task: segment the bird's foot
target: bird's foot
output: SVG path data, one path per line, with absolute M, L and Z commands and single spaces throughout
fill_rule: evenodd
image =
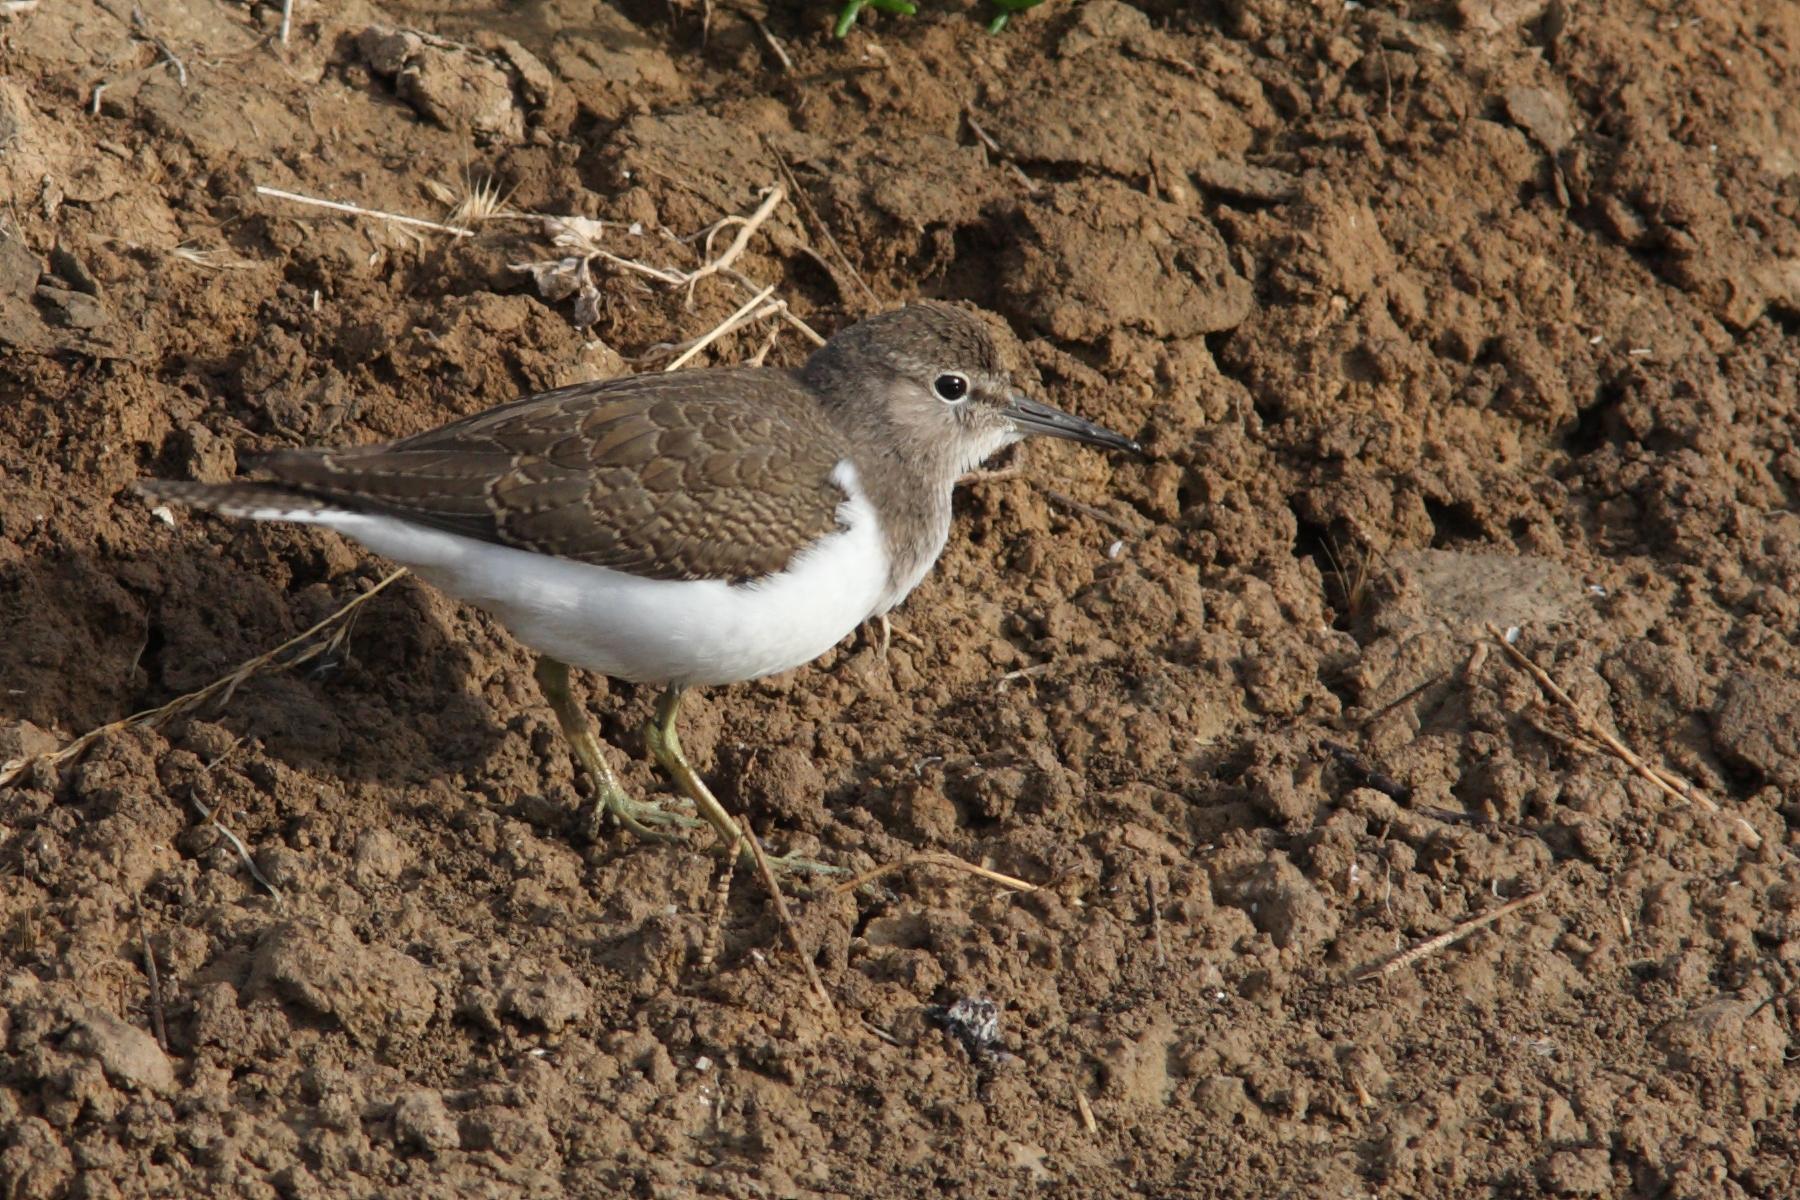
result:
M 703 827 L 707 823 L 688 814 L 670 810 L 655 802 L 636 800 L 618 787 L 608 788 L 596 777 L 598 795 L 588 822 L 587 833 L 590 841 L 599 841 L 604 835 L 605 819 L 609 814 L 619 826 L 641 840 L 656 842 L 672 841 L 676 839 L 668 829 L 690 829 Z
M 605 817 L 610 813 L 619 826 L 645 841 L 670 841 L 675 835 L 651 827 L 697 828 L 705 823 L 687 814 L 672 812 L 652 803 L 635 800 L 627 793 L 606 758 L 583 713 L 574 700 L 569 685 L 569 670 L 565 663 L 541 656 L 534 675 L 550 703 L 572 752 L 593 783 L 597 798 L 586 828 L 590 840 L 597 841 L 603 837 Z
M 645 729 L 645 740 L 655 760 L 669 775 L 680 792 L 691 801 L 706 823 L 712 826 L 725 853 L 743 865 L 761 867 L 757 860 L 760 847 L 754 846 L 746 828 L 723 807 L 685 757 L 675 723 L 681 692 L 679 688 L 670 688 L 659 700 L 655 716 Z M 824 875 L 845 873 L 842 868 L 798 855 L 780 856 L 760 855 L 763 861 L 771 870 L 792 874 Z

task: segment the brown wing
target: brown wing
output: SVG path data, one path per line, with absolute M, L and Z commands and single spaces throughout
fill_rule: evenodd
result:
M 836 511 L 846 495 L 829 477 L 848 449 L 806 390 L 786 372 L 750 367 L 625 377 L 529 397 L 398 441 L 354 449 L 279 451 L 260 464 L 282 487 L 356 511 L 394 516 L 460 535 L 661 579 L 754 579 L 783 569 L 798 550 L 837 528 Z

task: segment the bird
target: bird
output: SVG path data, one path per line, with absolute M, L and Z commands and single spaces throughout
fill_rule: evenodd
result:
M 570 689 L 571 667 L 662 689 L 644 738 L 652 755 L 730 851 L 743 846 L 743 830 L 687 761 L 676 726 L 681 698 L 690 688 L 731 684 L 791 670 L 819 657 L 871 618 L 883 618 L 921 582 L 947 545 L 956 481 L 1003 448 L 1036 434 L 1142 455 L 1139 442 L 1029 396 L 1012 380 L 993 330 L 973 307 L 927 299 L 848 324 L 798 367 L 732 366 L 619 376 L 531 395 L 397 440 L 348 448 L 281 449 L 252 464 L 260 477 L 221 483 L 144 479 L 136 487 L 145 497 L 242 519 L 325 526 L 402 565 L 451 596 L 487 611 L 536 654 L 535 677 L 596 796 L 589 833 L 600 837 L 607 814 L 632 835 L 658 841 L 701 820 L 628 795 Z

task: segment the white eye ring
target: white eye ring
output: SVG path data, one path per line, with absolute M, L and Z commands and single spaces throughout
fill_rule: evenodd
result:
M 933 390 L 939 399 L 947 403 L 957 403 L 965 399 L 969 391 L 969 382 L 966 376 L 955 372 L 946 372 L 937 376 L 933 383 Z

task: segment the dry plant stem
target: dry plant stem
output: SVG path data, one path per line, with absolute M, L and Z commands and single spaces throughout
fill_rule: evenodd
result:
M 1016 462 L 999 468 L 973 470 L 964 475 L 958 482 L 959 485 L 968 486 L 979 484 L 1009 481 L 1023 476 L 1024 468 Z
M 690 274 L 685 281 L 688 288 L 688 306 L 692 308 L 694 289 L 700 279 L 730 268 L 747 248 L 750 239 L 761 225 L 766 222 L 786 195 L 785 187 L 778 184 L 767 189 L 765 199 L 748 218 L 744 218 L 732 242 L 721 256 L 712 259 Z
M 1365 971 L 1357 976 L 1357 982 L 1365 982 L 1390 975 L 1465 939 L 1481 929 L 1507 915 L 1540 901 L 1549 891 L 1548 886 L 1510 901 L 1490 911 L 1464 921 L 1447 931 L 1415 944 L 1378 966 Z
M 282 12 L 279 37 L 280 43 L 285 46 L 289 43 L 292 20 L 292 12 L 294 0 L 283 0 Z
M 842 266 L 861 290 L 872 308 L 879 306 L 879 300 L 862 276 L 844 253 L 829 227 L 813 206 L 805 191 L 801 188 L 788 163 L 765 139 L 765 144 L 774 158 L 792 192 L 797 204 L 812 221 Z
M 675 371 L 690 361 L 719 338 L 745 324 L 768 315 L 772 315 L 776 310 L 772 307 L 764 311 L 757 311 L 762 304 L 775 290 L 771 284 L 747 301 L 722 322 L 700 338 L 679 356 L 664 368 L 665 372 Z
M 159 728 L 168 721 L 217 696 L 222 696 L 223 704 L 244 680 L 325 631 L 339 625 L 358 608 L 407 573 L 403 567 L 385 577 L 375 585 L 305 631 L 198 690 L 176 698 L 159 707 L 142 711 L 84 734 L 55 751 L 42 755 L 8 761 L 0 766 L 0 788 L 9 784 L 38 761 L 58 766 L 78 756 L 99 739 L 113 732 L 130 727 Z M 290 659 L 276 664 L 274 669 L 287 669 L 311 660 L 326 651 L 338 641 L 334 638 L 308 647 Z
M 1069 496 L 1053 489 L 1045 489 L 1044 495 L 1054 503 L 1100 522 L 1128 537 L 1134 538 L 1141 535 L 1142 530 L 1123 518 Z
M 686 281 L 686 277 L 678 272 L 656 267 L 596 249 L 590 256 L 625 270 L 631 271 L 670 285 L 680 285 Z
M 795 65 L 782 43 L 774 36 L 760 19 L 751 16 L 750 20 L 765 43 L 780 63 L 784 73 L 792 73 Z
M 791 326 L 800 332 L 815 346 L 824 346 L 826 339 L 802 319 L 792 312 L 785 300 L 779 300 L 779 316 Z M 719 273 L 738 284 L 742 290 L 753 293 L 759 291 L 762 286 L 733 269 L 726 269 Z
M 257 194 L 301 204 L 362 216 L 377 218 L 404 225 L 428 229 L 461 237 L 473 237 L 473 231 L 424 219 L 305 195 L 259 185 L 254 189 Z
M 1514 662 L 1532 676 L 1542 690 L 1566 709 L 1580 734 L 1603 746 L 1643 778 L 1679 802 L 1691 802 L 1710 814 L 1724 815 L 1719 806 L 1690 783 L 1644 760 L 1613 734 L 1578 707 L 1570 695 L 1554 681 L 1544 669 L 1509 641 L 1501 630 L 1491 624 L 1486 627 L 1493 639 Z M 1739 817 L 1732 817 L 1733 827 L 1740 839 L 1753 848 L 1761 847 L 1762 838 L 1748 822 Z
M 748 361 L 748 365 L 760 367 L 764 365 L 768 356 L 776 345 L 781 329 L 780 325 L 771 325 L 761 346 L 755 355 Z
M 976 865 L 945 852 L 923 852 L 873 868 L 835 886 L 834 890 L 840 894 L 851 891 L 881 877 L 912 866 L 921 865 L 939 866 L 971 874 L 1017 891 L 1029 892 L 1038 890 L 1038 885 Z
M 229 841 L 254 880 L 269 892 L 279 906 L 286 902 L 280 890 L 267 879 L 256 865 L 246 845 L 235 833 L 225 826 L 210 808 L 196 796 L 190 795 L 189 800 L 205 819 L 210 822 L 217 831 Z
M 982 127 L 976 119 L 972 107 L 965 105 L 964 110 L 965 119 L 971 131 L 988 150 L 1002 161 L 1021 183 L 1028 193 L 1035 194 L 1039 191 L 1039 185 L 1026 174 Z
M 165 1013 L 160 978 L 153 950 L 147 930 L 140 899 L 134 896 L 134 906 L 144 965 L 149 987 L 153 1033 L 160 1047 L 166 1051 L 168 1047 Z

